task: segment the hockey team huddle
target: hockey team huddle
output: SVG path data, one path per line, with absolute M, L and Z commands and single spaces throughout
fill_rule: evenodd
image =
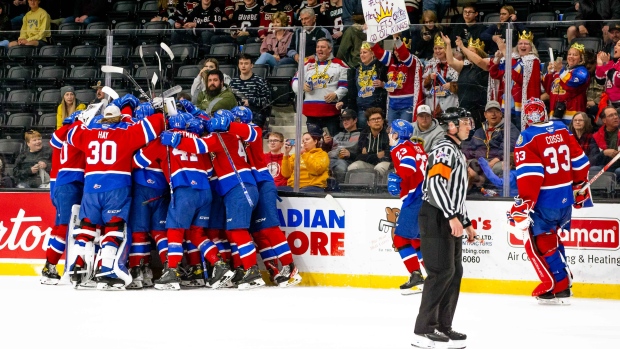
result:
M 265 285 L 257 264 L 257 248 L 273 283 L 281 287 L 298 284 L 301 280 L 284 233 L 280 230 L 276 204 L 277 190 L 264 161 L 261 129 L 252 123 L 252 112 L 244 107 L 217 111 L 210 116 L 187 101 L 158 97 L 143 103 L 131 93 L 111 101 L 104 110 L 102 102 L 67 117 L 50 142 L 53 148 L 51 198 L 57 211 L 56 220 L 49 242 L 41 283 L 55 285 L 61 280 L 55 267 L 66 247 L 66 273 L 75 288 L 96 288 L 102 290 L 153 287 L 162 290 L 179 290 L 180 286 L 233 287 L 243 290 Z M 154 281 L 150 264 L 151 238 L 154 242 L 164 267 L 160 278 Z M 182 275 L 181 262 L 185 254 L 188 267 L 187 274 Z

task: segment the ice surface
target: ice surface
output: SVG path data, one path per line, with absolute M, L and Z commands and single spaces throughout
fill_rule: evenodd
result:
M 165 291 L 148 290 L 119 292 L 75 291 L 70 285 L 44 286 L 35 277 L 0 277 L 1 300 L 0 348 L 77 348 L 81 349 L 102 348 L 108 349 L 127 348 L 301 348 L 306 349 L 377 348 L 409 348 L 421 295 L 402 296 L 397 290 L 317 287 L 267 288 L 246 291 L 201 289 L 197 290 Z M 532 297 L 462 293 L 454 320 L 454 329 L 468 335 L 468 348 L 476 349 L 525 348 L 620 348 L 619 301 L 573 298 L 571 306 L 539 306 Z

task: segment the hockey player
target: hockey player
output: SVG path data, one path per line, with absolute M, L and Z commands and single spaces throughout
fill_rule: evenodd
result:
M 420 269 L 420 262 L 422 258 L 420 250 L 420 237 L 418 223 L 418 213 L 422 204 L 422 188 L 426 166 L 427 156 L 422 146 L 409 140 L 413 132 L 413 126 L 409 122 L 402 120 L 394 120 L 391 125 L 390 141 L 391 151 L 395 172 L 388 173 L 388 191 L 393 195 L 400 195 L 402 205 L 394 234 L 394 246 L 398 251 L 410 275 L 409 281 L 400 286 L 401 294 L 406 295 L 422 292 L 424 279 Z
M 174 137 L 162 139 L 165 143 L 183 151 L 200 154 L 213 153 L 212 161 L 217 179 L 216 189 L 223 199 L 226 210 L 226 233 L 231 245 L 233 256 L 238 253 L 245 272 L 243 278 L 239 281 L 238 288 L 242 290 L 264 286 L 256 261 L 256 251 L 248 230 L 253 209 L 256 205 L 258 198 L 258 192 L 255 179 L 252 175 L 250 166 L 247 161 L 247 155 L 242 142 L 249 139 L 242 139 L 226 131 L 233 117 L 229 110 L 218 110 L 210 121 L 210 127 L 211 134 L 205 137 L 195 139 L 184 137 Z
M 258 125 L 252 123 L 253 115 L 249 108 L 241 106 L 235 108 L 231 111 L 238 120 L 245 125 L 237 123 L 231 123 L 229 132 L 235 134 L 241 138 L 246 139 L 248 160 L 252 168 L 252 173 L 256 181 L 259 194 L 258 201 L 252 215 L 250 230 L 258 248 L 272 281 L 282 288 L 300 283 L 301 279 L 293 260 L 289 245 L 283 232 L 279 227 L 279 220 L 277 214 L 277 191 L 273 178 L 268 170 L 263 156 L 262 131 Z M 278 272 L 278 259 L 282 264 L 282 269 Z
M 95 230 L 97 224 L 105 225 L 101 241 L 100 259 L 101 265 L 97 267 L 97 289 L 122 289 L 131 282 L 131 276 L 127 273 L 125 265 L 127 241 L 126 227 L 131 201 L 131 179 L 132 157 L 134 152 L 156 138 L 164 130 L 164 116 L 160 113 L 150 116 L 135 124 L 131 125 L 121 122 L 121 114 L 118 106 L 110 105 L 104 110 L 104 114 L 97 128 L 89 129 L 83 125 L 71 128 L 67 136 L 67 143 L 83 151 L 86 157 L 84 193 L 79 214 L 81 221 L 80 228 L 76 232 L 75 251 L 77 255 L 75 260 L 69 262 L 72 281 L 76 287 L 83 281 L 84 274 L 88 277 L 92 270 L 92 260 L 85 258 L 96 237 Z
M 517 170 L 517 183 L 519 196 L 515 198 L 515 203 L 508 213 L 509 224 L 523 233 L 525 249 L 541 282 L 531 294 L 543 304 L 570 304 L 572 276 L 564 254 L 564 247 L 558 235 L 561 230 L 570 231 L 572 207 L 580 208 L 590 200 L 590 194 L 587 179 L 589 168 L 589 161 L 580 146 L 564 126 L 548 121 L 546 110 L 543 102 L 536 98 L 530 98 L 525 104 L 523 110 L 529 126 L 520 134 L 515 147 L 515 163 Z
M 164 172 L 172 185 L 173 192 L 166 222 L 169 247 L 168 254 L 168 265 L 160 279 L 155 281 L 155 288 L 162 290 L 179 290 L 181 281 L 179 267 L 183 254 L 183 239 L 190 241 L 202 252 L 206 260 L 215 266 L 214 276 L 211 280 L 213 288 L 219 287 L 220 283 L 232 277 L 232 273 L 226 264 L 219 260 L 216 247 L 206 236 L 204 229 L 208 227 L 212 199 L 209 178 L 212 174 L 213 168 L 208 154 L 189 153 L 178 149 L 171 149 L 164 145 L 166 139 L 175 135 L 171 130 L 163 133 L 160 139 L 150 144 L 133 157 L 140 166 L 148 166 L 148 163 L 169 161 L 169 167 L 164 166 Z M 198 119 L 194 119 L 189 113 L 180 113 L 170 118 L 171 129 L 190 139 L 196 138 L 203 133 L 202 123 Z
M 85 159 L 84 154 L 76 148 L 66 143 L 66 136 L 80 112 L 74 112 L 62 122 L 62 127 L 55 131 L 50 142 L 52 149 L 52 164 L 50 174 L 50 192 L 52 202 L 56 209 L 56 221 L 51 233 L 46 252 L 46 262 L 42 272 L 41 284 L 56 285 L 61 280 L 56 268 L 57 263 L 65 250 L 68 227 L 71 218 L 72 206 L 80 204 L 83 192 Z

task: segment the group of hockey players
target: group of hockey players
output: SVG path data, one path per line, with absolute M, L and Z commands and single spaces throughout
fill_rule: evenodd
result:
M 257 264 L 257 248 L 273 283 L 281 287 L 298 284 L 301 280 L 284 233 L 280 230 L 276 204 L 277 196 L 276 187 L 264 161 L 261 129 L 252 123 L 252 112 L 244 107 L 222 110 L 209 115 L 187 101 L 159 97 L 143 103 L 131 93 L 111 101 L 106 107 L 101 102 L 66 118 L 51 140 L 53 155 L 51 198 L 57 211 L 56 220 L 49 242 L 41 282 L 54 285 L 61 281 L 56 266 L 63 253 L 67 249 L 65 273 L 76 288 L 116 289 L 154 287 L 161 290 L 179 290 L 180 286 L 233 287 L 243 290 L 265 285 Z M 150 260 L 152 240 L 164 265 L 160 279 L 154 280 Z M 182 270 L 181 263 L 185 255 L 186 268 Z

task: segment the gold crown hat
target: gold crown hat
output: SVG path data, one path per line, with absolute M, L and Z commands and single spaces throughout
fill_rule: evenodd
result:
M 476 48 L 482 51 L 484 51 L 485 47 L 485 43 L 478 38 L 479 39 L 474 40 L 470 36 L 468 43 L 468 48 Z
M 577 41 L 570 46 L 570 48 L 573 48 L 577 50 L 583 55 L 585 52 L 585 46 L 583 44 L 579 44 Z
M 438 47 L 437 46 L 446 48 L 446 44 L 440 34 L 436 34 L 435 36 L 434 43 L 434 47 Z
M 520 32 L 518 35 L 519 40 L 523 39 L 527 40 L 531 42 L 533 42 L 534 36 L 532 31 L 528 32 L 525 30 L 523 30 L 521 34 Z
M 362 49 L 367 50 L 371 50 L 371 44 L 369 42 L 365 41 L 363 41 L 360 47 L 360 51 Z
M 403 38 L 402 37 L 402 41 L 403 43 L 407 49 L 411 49 L 411 39 Z

